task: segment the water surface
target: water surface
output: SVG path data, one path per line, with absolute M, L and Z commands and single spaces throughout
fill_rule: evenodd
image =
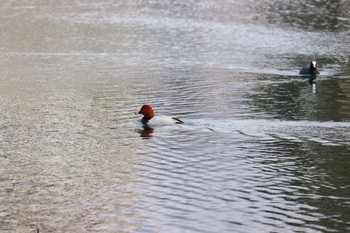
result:
M 0 6 L 0 27 L 2 32 L 0 40 L 0 183 L 0 232 L 86 232 L 350 232 L 350 140 L 349 22 L 350 4 L 346 1 L 223 1 L 219 4 L 215 1 L 73 1 L 50 2 L 44 0 L 33 2 L 4 1 Z M 186 124 L 144 130 L 135 114 L 144 103 L 152 103 L 157 113 L 180 117 Z M 312 85 L 306 77 L 297 76 L 299 69 L 312 60 L 317 60 L 321 74 Z

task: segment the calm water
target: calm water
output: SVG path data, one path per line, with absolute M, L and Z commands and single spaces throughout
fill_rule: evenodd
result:
M 159 0 L 137 1 L 45 1 L 6 1 L 0 2 L 0 184 L 0 232 L 80 232 L 350 232 L 350 3 L 346 1 L 221 1 L 167 1 Z M 186 124 L 145 130 L 141 127 L 135 114 L 143 103 L 151 103 L 158 113 L 179 116 Z M 321 74 L 312 86 L 307 78 L 298 77 L 299 69 L 314 59 L 318 61 Z

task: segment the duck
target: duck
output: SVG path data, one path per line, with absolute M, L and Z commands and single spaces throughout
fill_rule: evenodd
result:
M 179 124 L 183 124 L 184 122 L 178 118 L 167 116 L 162 115 L 156 116 L 154 111 L 151 105 L 147 104 L 146 104 L 142 106 L 138 113 L 143 115 L 143 117 L 141 120 L 142 124 L 147 127 L 151 127 L 163 125 Z
M 311 65 L 307 65 L 302 68 L 299 73 L 301 75 L 315 75 L 319 74 L 319 71 L 317 69 L 317 65 L 316 61 L 313 61 L 309 64 Z

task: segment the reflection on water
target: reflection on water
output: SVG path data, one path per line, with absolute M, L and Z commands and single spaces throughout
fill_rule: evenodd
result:
M 154 129 L 149 127 L 142 127 L 142 129 L 137 130 L 140 134 L 141 137 L 145 139 L 147 139 L 151 138 L 154 132 Z
M 35 2 L 4 1 L 0 7 L 0 26 L 2 33 L 0 40 L 0 136 L 0 232 L 90 232 L 350 232 L 349 209 L 350 118 L 349 11 L 349 1 L 223 1 L 219 3 L 210 0 L 185 2 L 179 1 L 61 1 L 53 3 L 44 0 Z M 159 114 L 180 116 L 186 124 L 149 129 L 141 127 L 134 113 L 143 103 L 150 103 L 157 108 Z M 314 59 L 321 65 L 318 78 L 298 76 L 300 68 Z

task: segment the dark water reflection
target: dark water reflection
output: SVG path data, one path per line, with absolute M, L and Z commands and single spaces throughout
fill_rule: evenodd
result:
M 350 124 L 349 5 L 347 1 L 229 1 L 133 1 L 61 1 L 53 3 L 44 0 L 33 2 L 4 1 L 0 5 L 0 66 L 0 79 L 0 232 L 93 232 L 350 232 L 350 156 Z M 139 117 L 134 114 L 144 103 L 151 103 L 159 114 L 170 114 L 181 118 L 186 124 L 145 129 L 138 122 Z M 314 80 L 298 76 L 299 69 L 312 60 L 317 60 L 321 74 Z
M 349 101 L 350 95 L 348 82 L 340 77 L 324 78 L 316 78 L 314 85 L 307 85 L 307 83 L 311 81 L 307 78 L 303 80 L 298 77 L 293 78 L 289 81 L 287 81 L 280 79 L 276 82 L 267 84 L 263 81 L 271 80 L 271 76 L 262 76 L 258 78 L 264 83 L 257 86 L 255 94 L 248 94 L 254 100 L 252 104 L 256 106 L 261 112 L 270 112 L 271 116 L 278 119 L 295 120 L 329 121 L 349 121 Z

